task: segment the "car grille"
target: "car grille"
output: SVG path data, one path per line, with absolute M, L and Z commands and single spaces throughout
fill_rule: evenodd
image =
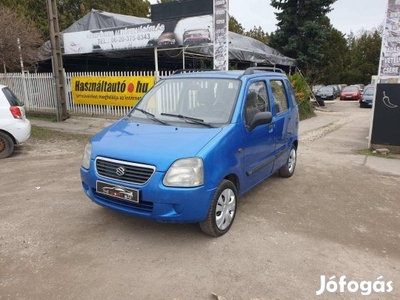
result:
M 104 177 L 113 179 L 125 182 L 137 184 L 145 184 L 151 177 L 155 171 L 155 166 L 147 165 L 116 160 L 101 157 L 96 159 L 96 170 L 99 175 Z
M 123 209 L 127 209 L 132 210 L 132 209 L 146 213 L 152 213 L 154 204 L 152 202 L 148 202 L 142 201 L 138 203 L 134 203 L 106 196 L 102 194 L 98 193 L 97 193 L 94 188 L 93 192 L 96 196 L 96 200 L 101 203 L 105 204 L 107 203 L 111 203 L 118 206 Z

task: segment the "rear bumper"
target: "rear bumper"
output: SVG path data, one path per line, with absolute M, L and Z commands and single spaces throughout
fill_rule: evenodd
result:
M 27 119 L 21 120 L 15 119 L 15 123 L 11 124 L 4 128 L 5 132 L 6 131 L 13 136 L 17 144 L 23 143 L 29 139 L 31 132 L 31 124 L 29 120 Z

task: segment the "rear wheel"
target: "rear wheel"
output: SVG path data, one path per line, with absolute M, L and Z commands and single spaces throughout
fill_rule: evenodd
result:
M 278 170 L 278 172 L 281 177 L 288 178 L 292 176 L 295 170 L 296 165 L 297 161 L 297 150 L 295 146 L 293 144 L 290 150 L 288 159 L 285 165 Z
M 3 158 L 5 158 L 9 156 L 13 153 L 14 149 L 14 143 L 11 137 L 7 134 L 3 132 L 0 132 L 0 159 Z
M 211 236 L 217 237 L 221 236 L 227 232 L 230 228 L 234 220 L 236 212 L 237 202 L 237 193 L 236 186 L 232 182 L 227 180 L 223 180 L 218 187 L 211 204 L 209 209 L 208 214 L 205 220 L 199 223 L 201 228 L 203 232 Z

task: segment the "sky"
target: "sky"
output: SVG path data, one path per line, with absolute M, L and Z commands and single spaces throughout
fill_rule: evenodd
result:
M 330 18 L 332 26 L 346 35 L 352 32 L 356 34 L 362 30 L 370 30 L 379 26 L 384 22 L 388 0 L 338 0 L 332 5 L 333 11 L 326 15 Z M 270 5 L 270 0 L 229 0 L 229 7 L 230 15 L 234 17 L 247 31 L 255 27 L 261 26 L 263 30 L 268 33 L 274 32 L 276 29 L 275 9 Z M 150 0 L 150 3 L 156 4 L 158 0 Z
M 337 0 L 332 6 L 333 10 L 327 16 L 330 18 L 332 26 L 343 33 L 349 34 L 351 31 L 356 34 L 361 30 L 370 30 L 384 23 L 388 0 Z M 265 32 L 270 33 L 276 30 L 275 10 L 270 4 L 270 0 L 230 0 L 229 5 L 230 15 L 234 16 L 239 23 L 244 27 L 247 32 L 255 26 L 261 26 Z

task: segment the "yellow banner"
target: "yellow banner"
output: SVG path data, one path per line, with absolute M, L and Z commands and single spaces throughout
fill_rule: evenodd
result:
M 140 76 L 136 77 L 73 77 L 71 85 L 74 104 L 88 104 L 101 105 L 124 106 L 130 107 L 136 105 L 137 101 L 155 84 L 155 77 L 149 76 Z

